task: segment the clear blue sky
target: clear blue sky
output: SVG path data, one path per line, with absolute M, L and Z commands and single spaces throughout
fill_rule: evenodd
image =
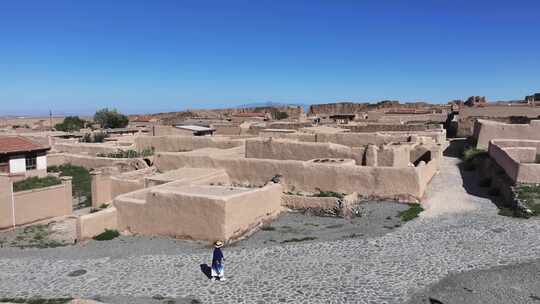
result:
M 55 113 L 92 113 L 99 107 L 116 107 L 125 113 L 137 113 L 231 106 L 257 102 L 319 103 L 341 101 L 376 101 L 384 99 L 443 102 L 472 95 L 485 95 L 491 100 L 521 98 L 540 89 L 540 1 L 454 0 L 442 1 L 386 1 L 248 0 L 196 1 L 164 0 L 1 0 L 0 8 L 0 114 L 44 114 L 50 109 Z

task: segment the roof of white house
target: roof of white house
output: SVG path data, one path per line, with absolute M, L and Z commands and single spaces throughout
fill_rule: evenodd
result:
M 193 131 L 199 132 L 200 131 L 215 131 L 215 129 L 201 126 L 191 125 L 177 125 L 176 128 L 178 128 Z

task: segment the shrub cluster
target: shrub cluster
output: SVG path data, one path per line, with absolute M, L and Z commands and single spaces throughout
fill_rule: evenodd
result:
M 322 191 L 322 190 L 317 188 L 316 190 L 320 192 L 313 194 L 313 197 L 333 197 L 337 198 L 342 199 L 344 198 L 345 194 L 332 191 Z
M 133 158 L 148 157 L 153 155 L 154 153 L 154 147 L 145 149 L 141 152 L 136 151 L 131 149 L 127 150 L 119 150 L 118 152 L 108 153 L 101 153 L 97 154 L 98 157 L 119 158 Z
M 121 235 L 120 234 L 117 230 L 104 229 L 106 230 L 102 233 L 94 237 L 93 239 L 99 241 L 104 241 L 111 240 Z
M 86 121 L 82 119 L 81 119 L 77 116 L 68 116 L 64 118 L 63 122 L 55 125 L 55 129 L 59 131 L 70 132 L 79 131 L 80 129 L 85 127 Z
M 31 177 L 24 180 L 13 183 L 13 191 L 16 192 L 34 189 L 48 187 L 61 184 L 61 180 L 59 178 L 52 176 L 48 176 L 43 178 L 37 177 Z
M 409 209 L 406 210 L 399 213 L 399 215 L 402 221 L 409 221 L 417 217 L 418 217 L 419 213 L 420 213 L 424 210 L 421 205 L 417 203 L 414 203 L 409 205 L 410 206 Z

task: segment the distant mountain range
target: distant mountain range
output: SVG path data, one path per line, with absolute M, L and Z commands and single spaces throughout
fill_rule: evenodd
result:
M 267 107 L 279 107 L 294 106 L 298 106 L 303 107 L 306 112 L 308 110 L 310 105 L 306 104 L 296 103 L 284 103 L 272 102 L 268 101 L 270 102 L 264 102 L 245 104 L 234 107 L 237 108 L 246 108 Z

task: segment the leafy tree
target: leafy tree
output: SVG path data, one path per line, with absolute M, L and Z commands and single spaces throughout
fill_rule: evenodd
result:
M 93 133 L 88 133 L 84 134 L 82 138 L 79 140 L 80 142 L 91 143 L 103 143 L 108 136 L 109 135 L 105 132 L 95 132 Z
M 275 120 L 279 120 L 286 119 L 289 117 L 288 113 L 283 111 L 278 111 L 273 113 L 273 117 Z
M 81 119 L 77 116 L 68 116 L 64 118 L 63 122 L 55 125 L 55 129 L 59 131 L 70 132 L 79 131 L 80 129 L 85 127 L 86 121 L 82 119 Z
M 102 128 L 123 128 L 127 126 L 129 121 L 128 117 L 120 113 L 115 109 L 109 110 L 107 107 L 96 112 L 94 116 L 94 121 L 99 124 L 100 124 Z

